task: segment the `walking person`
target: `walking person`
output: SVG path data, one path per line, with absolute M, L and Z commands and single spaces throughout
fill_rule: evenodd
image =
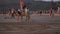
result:
M 29 23 L 30 18 L 30 14 L 28 6 L 26 6 L 25 9 L 26 21 L 28 21 Z
M 51 8 L 49 12 L 50 12 L 50 17 L 53 17 L 54 15 L 54 10 Z
M 13 8 L 11 8 L 11 17 L 14 17 L 15 11 L 15 9 Z
M 42 12 L 43 11 L 38 12 L 40 13 L 40 17 L 42 13 Z

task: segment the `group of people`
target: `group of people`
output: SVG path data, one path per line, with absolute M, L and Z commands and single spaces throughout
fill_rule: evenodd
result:
M 29 10 L 26 6 L 26 8 L 22 10 L 20 8 L 16 10 L 13 8 L 9 11 L 9 15 L 12 17 L 18 16 L 16 17 L 18 17 L 17 20 L 18 22 L 20 16 L 22 21 L 24 15 L 25 17 L 26 15 L 26 21 L 29 20 L 30 17 Z
M 19 7 L 16 11 L 14 8 L 10 9 L 9 13 L 10 12 L 13 16 L 14 13 L 17 13 L 21 15 L 23 13 L 27 14 L 28 12 L 29 14 L 29 10 L 26 6 L 22 11 Z
M 21 17 L 21 21 L 23 18 L 23 16 L 26 16 L 26 20 L 29 20 L 30 18 L 29 9 L 28 5 L 25 5 L 21 0 L 20 2 L 20 6 L 17 10 L 13 8 L 10 9 L 9 14 L 9 16 L 10 14 L 12 18 L 13 17 L 17 16 L 18 17 L 17 20 L 19 20 L 20 15 Z
M 28 11 L 28 6 L 23 4 L 23 2 L 20 2 L 20 7 L 16 10 L 13 8 L 10 9 L 10 13 L 12 13 L 13 14 L 17 12 L 17 13 L 21 15 L 23 12 L 28 12 L 27 9 Z
M 55 16 L 53 15 L 57 13 L 57 10 L 55 10 L 51 8 L 52 9 L 46 10 L 45 10 L 33 11 L 34 14 L 40 14 L 38 15 L 47 14 L 50 16 Z

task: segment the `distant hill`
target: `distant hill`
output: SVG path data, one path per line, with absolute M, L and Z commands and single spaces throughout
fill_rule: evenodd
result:
M 30 10 L 47 10 L 51 8 L 51 2 L 38 1 L 28 0 L 29 1 L 23 0 L 25 3 L 26 4 L 28 5 Z M 14 1 L 10 0 L 8 3 L 8 0 L 2 1 L 4 0 L 0 0 L 0 10 L 3 9 L 1 10 L 6 9 L 8 9 L 14 7 L 14 8 L 18 8 L 19 6 L 19 4 L 20 0 L 12 0 Z M 60 6 L 60 4 L 57 5 Z M 54 4 L 54 6 L 55 6 L 55 5 Z

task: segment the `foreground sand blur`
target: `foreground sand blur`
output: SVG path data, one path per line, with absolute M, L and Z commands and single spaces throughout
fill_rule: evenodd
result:
M 35 15 L 31 15 L 31 19 L 29 23 L 24 21 L 24 19 L 21 23 L 20 21 L 18 22 L 14 22 L 17 21 L 13 18 L 14 19 L 3 19 L 5 18 L 0 15 L 0 34 L 60 34 L 60 16 L 55 16 L 52 18 L 48 17 L 50 16 L 45 15 L 45 14 L 40 16 L 40 15 L 33 14 Z M 5 15 L 5 17 L 6 17 L 6 16 Z M 4 22 L 3 23 L 3 21 L 4 21 Z

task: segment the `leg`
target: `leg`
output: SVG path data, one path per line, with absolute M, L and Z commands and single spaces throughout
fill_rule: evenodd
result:
M 16 22 L 20 21 L 19 20 L 19 16 L 17 14 L 16 17 L 17 15 L 16 19 L 17 21 Z
M 29 22 L 30 18 L 30 16 L 26 16 L 26 21 Z
M 21 22 L 23 18 L 23 15 L 21 15 Z
M 28 17 L 28 23 L 30 19 L 30 14 Z
M 27 16 L 25 14 L 26 19 L 25 20 L 27 23 Z

